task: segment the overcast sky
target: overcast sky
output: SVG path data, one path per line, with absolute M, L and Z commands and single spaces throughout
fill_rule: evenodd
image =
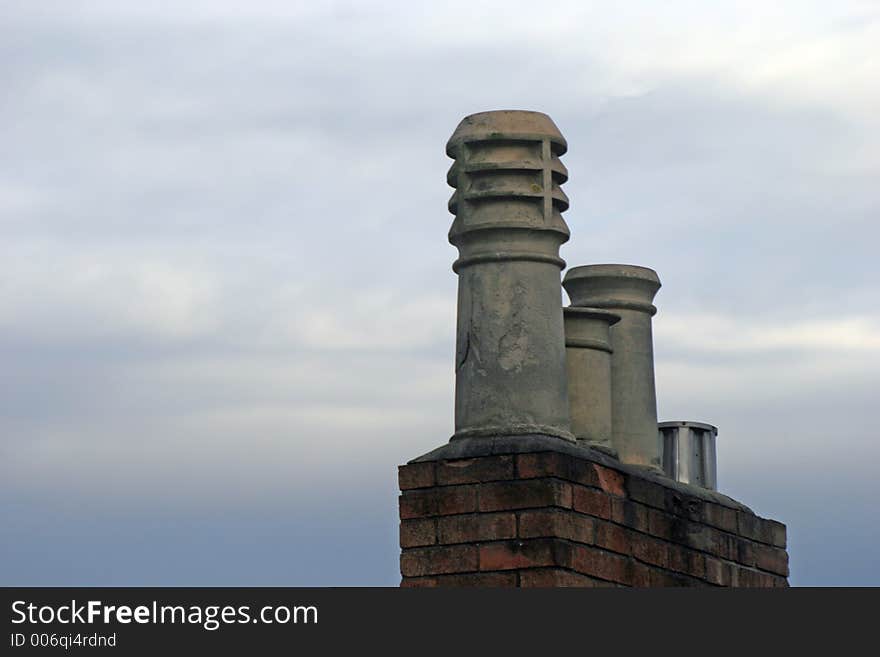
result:
M 455 279 L 448 227 L 445 142 L 463 115 L 491 109 L 533 109 L 549 113 L 568 140 L 570 242 L 561 251 L 570 265 L 618 261 L 653 267 L 663 280 L 654 328 L 660 418 L 708 421 L 718 426 L 719 488 L 761 514 L 788 523 L 793 585 L 880 584 L 876 410 L 880 397 L 880 55 L 880 5 L 873 1 L 685 2 L 272 2 L 211 0 L 174 2 L 0 0 L 0 585 L 397 585 L 396 466 L 445 442 L 452 432 Z

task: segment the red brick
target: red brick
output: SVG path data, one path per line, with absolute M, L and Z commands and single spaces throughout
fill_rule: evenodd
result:
M 492 511 L 553 506 L 570 508 L 572 495 L 570 484 L 550 479 L 533 479 L 535 480 L 490 483 L 479 487 L 479 511 Z
M 552 539 L 534 539 L 532 540 L 517 540 L 483 544 L 479 546 L 479 567 L 483 571 L 506 570 L 524 568 L 565 565 L 569 560 L 570 547 L 566 543 Z
M 674 527 L 677 520 L 675 517 L 670 515 L 665 512 L 654 509 L 648 509 L 647 514 L 648 533 L 652 535 L 669 541 L 673 537 L 674 531 Z
M 768 571 L 774 574 L 787 577 L 789 573 L 788 554 L 784 550 L 759 544 L 753 544 L 754 548 L 755 565 L 762 570 Z
M 683 527 L 681 538 L 681 543 L 688 547 L 712 554 L 723 559 L 736 559 L 738 555 L 737 537 L 724 533 L 709 526 L 688 522 Z
M 638 502 L 658 508 L 664 509 L 666 506 L 666 488 L 660 485 L 636 476 L 630 476 L 627 480 L 627 489 L 628 497 Z
M 596 520 L 595 545 L 621 554 L 630 554 L 631 550 L 631 542 L 630 533 L 624 528 L 618 525 L 600 520 Z
M 677 490 L 669 489 L 666 494 L 666 498 L 665 507 L 668 512 L 680 517 L 686 518 L 693 521 L 702 522 L 704 518 L 704 508 L 705 504 L 702 500 L 692 497 Z
M 737 516 L 736 510 L 725 506 L 710 503 L 706 503 L 704 507 L 704 522 L 708 524 L 728 532 L 737 533 L 738 529 Z
M 740 556 L 740 542 L 743 540 L 737 536 L 719 531 L 716 541 L 717 549 L 717 555 L 732 561 L 737 561 Z M 744 548 L 742 554 L 743 558 L 750 559 L 748 549 Z
M 593 466 L 595 471 L 599 486 L 605 492 L 615 496 L 626 497 L 625 482 L 625 476 L 620 472 L 595 464 Z
M 567 570 L 559 568 L 526 569 L 520 572 L 520 587 L 529 588 L 573 587 L 594 588 L 615 586 L 612 583 L 596 579 Z
M 522 538 L 547 537 L 558 537 L 560 519 L 562 518 L 562 511 L 555 509 L 543 509 L 539 510 L 520 511 L 519 515 L 519 525 L 518 536 Z
M 556 477 L 573 482 L 591 486 L 599 486 L 593 462 L 568 455 L 555 452 L 538 452 L 540 453 L 522 454 L 517 457 L 517 473 L 520 478 L 524 479 L 544 477 Z
M 739 578 L 739 573 L 741 568 L 738 564 L 731 562 L 725 562 L 727 566 L 729 574 L 730 580 L 728 586 L 731 587 L 740 587 Z
M 507 455 L 490 457 L 452 460 L 437 463 L 436 470 L 436 477 L 438 485 L 446 485 L 463 484 L 514 479 L 514 467 L 513 456 Z
M 610 552 L 585 546 L 575 545 L 572 548 L 572 568 L 582 574 L 628 585 L 632 582 L 633 574 L 626 557 Z
M 519 537 L 524 538 L 545 537 L 562 538 L 592 545 L 594 538 L 594 519 L 565 510 L 544 509 L 539 510 L 522 511 L 519 515 Z
M 477 498 L 475 489 L 471 486 L 459 486 L 413 490 L 405 491 L 400 498 L 400 519 L 405 519 L 456 514 L 475 512 L 477 508 Z
M 751 566 L 755 566 L 755 547 L 761 545 L 752 542 L 746 539 L 738 538 L 734 539 L 735 548 L 735 552 L 730 555 L 732 559 L 743 565 Z
M 615 497 L 611 497 L 611 519 L 615 522 L 636 530 L 644 532 L 648 532 L 648 514 L 652 509 L 631 501 Z
M 763 519 L 751 513 L 742 511 L 737 512 L 738 526 L 738 533 L 743 536 L 752 540 L 768 544 L 773 545 L 774 540 L 779 540 L 779 527 L 780 523 Z
M 720 586 L 731 586 L 732 581 L 730 565 L 712 557 L 704 556 L 705 574 L 705 579 L 711 583 Z
M 609 496 L 601 491 L 579 486 L 574 486 L 573 490 L 572 503 L 573 508 L 577 511 L 583 513 L 606 519 L 611 519 L 611 505 Z
M 670 545 L 668 548 L 668 567 L 672 570 L 702 579 L 706 577 L 705 561 L 705 557 L 701 554 L 676 545 Z
M 400 547 L 405 548 L 432 545 L 437 542 L 436 523 L 435 519 L 414 519 L 412 520 L 403 520 L 400 524 Z
M 399 466 L 398 471 L 399 486 L 400 490 L 405 490 L 430 487 L 435 485 L 434 472 L 434 462 L 428 462 L 426 463 L 416 463 Z
M 743 536 L 752 540 L 760 540 L 760 535 L 758 519 L 754 514 L 743 511 L 738 511 L 737 515 L 738 523 L 738 533 Z
M 787 543 L 786 538 L 786 526 L 779 522 L 771 520 L 766 520 L 769 530 L 772 545 L 781 548 L 785 548 Z
M 739 567 L 736 571 L 735 583 L 732 585 L 747 588 L 765 588 L 774 587 L 776 578 L 768 574 L 755 570 L 749 568 Z
M 643 535 L 634 533 L 632 536 L 631 545 L 632 555 L 636 558 L 643 562 L 662 567 L 668 567 L 668 553 L 667 544 L 662 541 Z
M 631 586 L 638 588 L 647 588 L 651 587 L 652 578 L 651 575 L 651 568 L 643 564 L 633 560 L 628 563 L 631 575 Z
M 457 545 L 455 546 L 438 546 L 408 549 L 401 554 L 401 573 L 406 577 L 414 577 L 428 575 L 450 573 L 457 573 L 477 570 L 477 547 L 472 545 Z
M 740 543 L 742 539 L 740 537 L 722 532 L 714 529 L 716 533 L 715 543 L 716 547 L 715 554 L 735 562 L 740 556 Z M 747 559 L 749 558 L 748 550 L 744 549 L 742 556 Z
M 432 577 L 404 578 L 401 583 L 401 587 L 427 587 L 436 588 L 441 587 L 456 588 L 469 587 L 492 588 L 507 588 L 516 587 L 517 583 L 516 573 L 512 572 L 501 573 L 493 572 L 486 573 L 471 573 L 431 576 Z
M 658 569 L 651 569 L 651 587 L 689 587 L 698 586 L 701 584 L 699 581 L 681 574 Z
M 441 517 L 437 520 L 439 543 L 448 544 L 508 539 L 516 537 L 516 519 L 514 513 L 490 513 L 488 514 L 479 514 Z

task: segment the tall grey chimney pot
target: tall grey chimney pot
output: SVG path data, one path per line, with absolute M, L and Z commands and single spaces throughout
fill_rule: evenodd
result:
M 653 351 L 652 317 L 657 311 L 652 301 L 661 284 L 655 270 L 640 266 L 613 264 L 598 264 L 575 267 L 567 272 L 563 284 L 571 300 L 572 305 L 608 309 L 621 317 L 620 321 L 611 328 L 612 444 L 622 462 L 646 466 L 662 472 L 661 448 L 657 425 L 657 417 Z
M 570 431 L 560 279 L 560 270 L 566 265 L 559 255 L 559 246 L 569 239 L 569 230 L 561 215 L 570 205 L 560 186 L 569 176 L 559 158 L 567 149 L 566 141 L 548 115 L 536 112 L 506 110 L 480 113 L 463 118 L 447 144 L 447 154 L 455 160 L 447 176 L 448 184 L 456 189 L 448 205 L 455 218 L 449 233 L 449 241 L 458 248 L 459 256 L 452 268 L 459 275 L 454 438 L 541 434 L 574 441 Z
M 564 309 L 564 315 L 568 381 L 572 432 L 580 443 L 617 455 L 612 444 L 612 416 L 611 361 L 612 352 L 610 328 L 620 320 L 620 316 L 605 310 L 569 306 Z

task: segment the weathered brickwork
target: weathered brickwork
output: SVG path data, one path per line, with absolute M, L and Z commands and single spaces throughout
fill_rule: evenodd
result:
M 645 587 L 674 586 L 787 587 L 788 566 L 785 525 L 761 518 L 742 508 L 691 495 L 681 489 L 576 456 L 554 452 L 501 455 L 410 464 L 400 467 L 400 529 L 402 586 L 553 587 L 567 586 L 586 587 L 622 586 Z

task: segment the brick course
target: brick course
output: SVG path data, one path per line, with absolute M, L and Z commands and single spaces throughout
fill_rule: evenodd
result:
M 556 452 L 535 452 L 407 464 L 399 468 L 400 498 L 400 530 L 402 587 L 468 586 L 489 587 L 712 586 L 787 586 L 788 562 L 784 524 L 759 517 L 732 503 L 710 501 L 677 486 L 590 460 L 586 451 L 584 457 Z

